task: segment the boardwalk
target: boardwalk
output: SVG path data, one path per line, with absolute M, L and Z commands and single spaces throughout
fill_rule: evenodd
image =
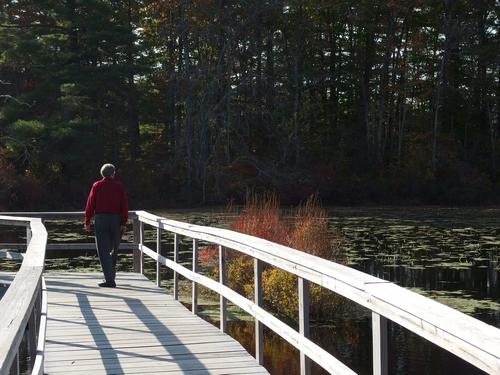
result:
M 133 270 L 144 271 L 144 260 L 147 256 L 156 262 L 156 285 L 161 282 L 161 268 L 166 267 L 173 271 L 173 297 L 168 296 L 142 275 L 135 273 L 118 274 L 118 289 L 101 289 L 97 287 L 102 273 L 46 273 L 47 289 L 43 277 L 46 250 L 95 249 L 93 243 L 70 244 L 48 243 L 47 230 L 39 217 L 0 216 L 0 225 L 26 226 L 27 251 L 23 254 L 23 261 L 12 282 L 12 274 L 0 274 L 0 283 L 11 284 L 0 301 L 0 374 L 19 375 L 24 364 L 31 375 L 73 374 L 268 374 L 258 363 L 262 363 L 264 343 L 263 326 L 266 326 L 299 350 L 301 375 L 310 375 L 310 363 L 314 362 L 330 373 L 341 375 L 356 375 L 353 370 L 318 344 L 309 339 L 309 312 L 310 300 L 309 283 L 315 283 L 350 300 L 371 311 L 373 374 L 384 375 L 389 373 L 389 349 L 398 350 L 398 346 L 390 343 L 388 322 L 399 325 L 490 374 L 500 374 L 500 330 L 494 327 L 390 282 L 303 252 L 259 238 L 225 229 L 200 226 L 168 219 L 143 211 L 135 211 L 133 215 L 133 242 L 126 244 L 133 252 Z M 198 286 L 203 286 L 219 294 L 221 331 L 227 332 L 227 300 L 255 318 L 255 360 L 233 339 L 194 315 L 177 302 L 180 275 L 192 283 L 192 312 L 197 312 Z M 262 265 L 267 264 L 297 276 L 298 331 L 265 309 L 262 303 Z M 227 286 L 227 249 L 244 254 L 254 259 L 254 298 L 249 299 Z M 219 280 L 199 274 L 199 246 L 208 244 L 218 246 Z M 179 253 L 186 250 L 185 237 L 192 239 L 192 263 L 187 267 L 179 261 Z M 173 234 L 172 258 L 162 255 L 162 232 Z M 145 227 L 156 229 L 156 249 L 150 248 L 145 242 Z M 41 213 L 43 217 L 82 217 L 82 212 L 68 213 Z M 0 244 L 0 249 L 19 248 L 18 244 Z
M 118 287 L 114 289 L 96 287 L 102 275 L 98 273 L 47 273 L 46 277 L 49 305 L 45 368 L 45 374 L 180 374 L 269 374 L 264 368 L 257 365 L 255 359 L 248 354 L 239 343 L 215 327 L 194 315 L 178 302 L 139 273 L 118 273 L 117 278 Z

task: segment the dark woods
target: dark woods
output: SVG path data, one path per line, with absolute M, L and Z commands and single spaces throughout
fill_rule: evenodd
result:
M 128 188 L 133 206 L 222 203 L 231 197 L 242 197 L 248 188 L 276 190 L 285 202 L 297 201 L 318 190 L 325 203 L 341 204 L 378 203 L 482 204 L 500 202 L 498 118 L 500 109 L 499 4 L 495 0 L 317 1 L 252 1 L 3 0 L 0 15 L 0 209 L 80 208 L 102 161 L 112 161 L 120 167 L 118 174 Z

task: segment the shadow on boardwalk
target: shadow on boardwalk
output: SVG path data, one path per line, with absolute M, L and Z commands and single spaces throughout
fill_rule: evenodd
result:
M 49 294 L 49 320 L 47 336 L 47 353 L 45 369 L 46 374 L 70 373 L 75 374 L 135 374 L 162 373 L 203 374 L 231 374 L 252 373 L 267 374 L 266 370 L 256 364 L 255 360 L 234 340 L 210 324 L 195 316 L 182 305 L 141 275 L 122 273 L 118 275 L 118 287 L 114 289 L 100 289 L 96 286 L 100 276 L 95 273 L 56 273 L 46 275 Z

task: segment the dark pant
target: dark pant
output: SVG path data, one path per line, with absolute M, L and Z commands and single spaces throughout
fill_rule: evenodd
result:
M 120 214 L 106 214 L 95 214 L 95 234 L 97 250 L 104 275 L 106 282 L 114 282 L 115 279 L 116 269 L 117 254 L 120 242 L 121 233 L 120 232 Z

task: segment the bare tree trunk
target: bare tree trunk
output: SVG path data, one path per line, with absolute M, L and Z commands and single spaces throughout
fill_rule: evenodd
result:
M 373 36 L 371 35 L 366 37 L 367 38 L 365 48 L 365 60 L 363 70 L 362 80 L 361 87 L 361 100 L 360 117 L 365 130 L 366 138 L 366 144 L 370 146 L 372 138 L 368 114 L 369 116 L 370 86 L 371 72 L 373 64 L 372 60 L 373 58 L 373 51 L 374 47 Z
M 165 96 L 165 126 L 163 130 L 162 138 L 166 145 L 170 145 L 174 149 L 169 151 L 175 151 L 177 138 L 176 135 L 176 105 L 178 89 L 177 86 L 177 79 L 175 69 L 175 58 L 170 57 L 168 64 L 167 63 L 165 72 L 167 79 L 167 84 Z M 175 44 L 176 34 L 173 27 L 166 43 L 169 56 L 176 56 L 176 42 Z M 173 23 L 173 17 L 171 12 L 171 16 L 170 22 Z M 171 163 L 170 159 L 169 163 Z
M 447 85 L 447 75 L 446 73 L 450 56 L 452 44 L 452 39 L 456 30 L 456 26 L 453 13 L 452 12 L 453 0 L 444 0 L 445 14 L 445 31 L 444 29 L 445 38 L 440 66 L 438 73 L 434 104 L 434 112 L 432 134 L 432 151 L 431 162 L 432 170 L 436 172 L 437 164 L 437 141 L 439 129 L 440 117 L 440 112 L 442 105 L 443 90 Z
M 347 26 L 349 43 L 348 42 L 349 48 L 349 54 L 351 61 L 355 61 L 355 48 L 354 27 L 352 21 L 348 20 Z M 350 103 L 356 103 L 355 88 L 359 86 L 355 80 L 353 71 L 352 67 L 349 71 L 349 99 L 348 97 Z
M 438 75 L 437 86 L 435 98 L 433 123 L 432 142 L 432 153 L 431 160 L 432 170 L 436 172 L 437 160 L 437 139 L 438 133 L 439 115 L 439 111 L 441 106 L 442 78 L 443 73 L 445 64 L 444 63 L 445 59 L 443 58 L 440 65 L 440 69 Z
M 225 143 L 225 156 L 227 165 L 231 160 L 231 125 L 231 94 L 232 96 L 231 80 L 232 60 L 227 61 L 226 71 L 225 94 L 225 109 L 224 113 Z
M 478 74 L 476 95 L 479 106 L 479 112 L 480 128 L 481 134 L 488 132 L 490 149 L 491 166 L 492 172 L 495 175 L 497 171 L 497 152 L 496 148 L 497 134 L 497 125 L 492 115 L 488 94 L 487 64 L 485 57 L 485 51 L 487 47 L 486 24 L 488 13 L 487 9 L 480 9 L 477 15 L 478 25 L 478 40 L 479 44 L 478 61 Z M 484 143 L 487 142 L 485 138 Z
M 500 74 L 500 70 L 499 70 L 497 78 L 496 95 L 497 103 L 496 107 L 497 111 L 495 115 L 492 110 L 489 104 L 487 108 L 488 112 L 488 116 L 490 131 L 491 157 L 492 165 L 492 169 L 495 176 L 498 170 L 497 161 L 497 147 L 496 147 L 498 139 L 498 123 L 500 119 Z
M 184 127 L 185 128 L 184 135 L 184 142 L 186 149 L 186 174 L 185 189 L 184 193 L 189 204 L 193 203 L 192 202 L 193 174 L 193 153 L 194 131 L 194 127 L 192 115 L 192 100 L 189 94 L 187 94 L 186 103 L 186 113 Z
M 175 102 L 174 127 L 175 138 L 174 155 L 174 165 L 176 166 L 180 163 L 183 147 L 182 126 L 184 121 L 183 116 L 183 107 L 182 103 L 185 102 L 185 96 L 188 92 L 185 87 L 188 82 L 185 63 L 186 61 L 185 56 L 186 40 L 187 28 L 184 15 L 186 2 L 185 0 L 181 0 L 179 3 L 179 11 L 178 15 L 179 19 L 177 33 L 178 37 L 177 50 L 177 74 L 175 75 L 174 88 L 174 92 L 176 97 Z
M 333 141 L 333 135 L 338 126 L 338 109 L 339 105 L 338 84 L 337 56 L 338 51 L 337 36 L 333 30 L 330 34 L 330 52 L 329 71 L 330 75 L 329 96 L 330 94 L 328 107 L 329 118 L 328 145 L 331 146 Z
M 198 152 L 197 175 L 197 180 L 201 185 L 202 199 L 202 203 L 206 203 L 206 187 L 207 169 L 209 161 L 209 143 L 211 138 L 208 123 L 209 120 L 207 116 L 203 115 L 200 117 L 200 121 L 198 135 Z
M 375 28 L 378 18 L 378 7 L 377 7 L 375 16 L 373 21 L 369 23 L 366 27 L 364 38 L 364 61 L 362 69 L 361 94 L 361 100 L 359 114 L 360 119 L 365 131 L 365 137 L 368 154 L 372 153 L 369 149 L 374 139 L 370 126 L 369 117 L 370 95 L 370 84 L 375 54 Z
M 302 66 L 302 51 L 304 47 L 304 38 L 303 31 L 301 26 L 297 26 L 295 37 L 295 46 L 293 52 L 293 76 L 292 80 L 293 84 L 293 126 L 292 135 L 294 155 L 294 161 L 297 166 L 300 160 L 300 151 L 301 143 L 299 131 L 299 113 L 301 104 L 302 86 L 303 77 Z M 302 5 L 298 5 L 297 14 L 298 19 L 302 20 Z
M 384 55 L 383 64 L 380 87 L 378 110 L 378 118 L 376 139 L 375 146 L 376 155 L 378 163 L 382 163 L 384 155 L 384 123 L 388 90 L 389 76 L 389 68 L 392 50 L 394 42 L 393 43 L 394 32 L 393 28 L 392 13 L 388 17 L 388 24 L 386 48 Z
M 128 0 L 127 19 L 128 17 L 128 29 L 129 35 L 127 47 L 127 62 L 128 66 L 127 87 L 128 85 L 127 94 L 127 115 L 130 150 L 130 157 L 133 161 L 137 159 L 140 153 L 139 146 L 140 135 L 139 122 L 137 110 L 137 94 L 134 81 L 134 72 L 132 68 L 134 64 L 134 39 L 131 37 L 134 35 L 132 13 L 133 12 L 131 0 Z
M 407 99 L 407 72 L 403 71 L 400 79 L 400 83 L 402 86 L 402 98 L 400 98 L 400 107 L 398 119 L 398 136 L 397 157 L 397 161 L 399 166 L 401 165 L 402 153 L 405 132 L 406 120 L 408 108 L 408 104 L 406 103 Z M 405 67 L 406 70 L 406 64 Z
M 301 77 L 299 77 L 299 51 L 296 49 L 293 56 L 293 85 L 294 89 L 293 100 L 293 131 L 292 136 L 294 147 L 295 164 L 297 164 L 299 160 L 300 154 L 299 123 L 299 112 L 301 93 Z
M 407 100 L 408 92 L 407 88 L 408 76 L 411 80 L 411 71 L 409 72 L 407 71 L 408 67 L 407 62 L 407 51 L 409 35 L 409 30 L 407 29 L 403 32 L 404 44 L 401 61 L 402 71 L 399 80 L 399 86 L 402 87 L 402 93 L 398 97 L 398 103 L 396 107 L 398 126 L 397 160 L 398 166 L 402 165 L 401 164 L 402 150 L 404 138 L 405 131 L 406 119 L 408 108 Z
M 273 38 L 272 31 L 269 31 L 268 34 L 265 48 L 266 60 L 266 80 L 267 78 L 266 87 L 266 108 L 269 113 L 274 110 L 275 81 L 274 74 L 274 59 L 273 42 Z
M 258 0 L 256 3 L 256 8 L 257 18 L 255 28 L 255 52 L 257 63 L 256 69 L 255 102 L 257 106 L 257 121 L 261 124 L 263 124 L 263 110 L 262 106 L 263 102 L 262 77 L 262 70 L 263 72 L 262 63 L 263 48 L 262 33 L 261 31 L 262 25 L 260 3 Z

